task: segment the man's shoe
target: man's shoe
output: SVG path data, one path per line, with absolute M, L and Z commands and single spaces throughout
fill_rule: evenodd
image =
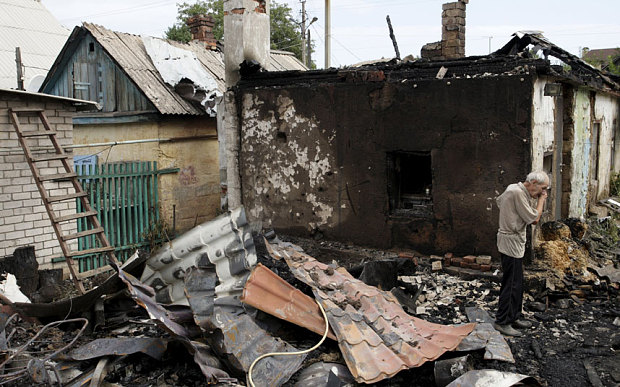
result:
M 532 322 L 525 320 L 518 319 L 512 323 L 512 327 L 516 328 L 517 329 L 528 329 L 532 327 Z
M 518 337 L 522 336 L 523 334 L 519 331 L 513 328 L 512 326 L 508 325 L 502 325 L 494 323 L 494 328 L 504 335 Z

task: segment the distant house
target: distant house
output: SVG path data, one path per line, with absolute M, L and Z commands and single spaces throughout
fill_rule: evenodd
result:
M 19 48 L 21 57 L 24 88 L 31 91 L 37 91 L 47 72 L 63 46 L 70 32 L 57 21 L 39 0 L 3 0 L 0 4 L 0 88 L 9 89 L 14 89 L 18 88 L 16 57 L 16 48 Z
M 62 96 L 87 99 L 99 103 L 100 111 L 82 112 L 74 117 L 74 143 L 86 146 L 75 150 L 76 155 L 84 156 L 87 163 L 99 165 L 115 163 L 126 171 L 133 162 L 157 162 L 157 168 L 166 170 L 179 169 L 174 173 L 160 174 L 158 181 L 157 204 L 162 218 L 169 227 L 175 226 L 177 232 L 182 232 L 215 216 L 220 207 L 220 183 L 216 115 L 216 102 L 224 90 L 224 72 L 223 55 L 217 48 L 211 32 L 212 20 L 208 17 L 197 22 L 200 39 L 187 44 L 156 38 L 111 31 L 97 25 L 86 23 L 74 29 L 41 87 L 42 92 Z M 304 66 L 289 53 L 273 52 L 270 70 L 304 70 Z
M 616 48 L 594 49 L 591 50 L 587 48 L 583 48 L 582 58 L 589 63 L 600 69 L 605 70 L 609 68 L 610 63 L 614 63 L 614 65 L 619 66 L 620 64 L 620 48 Z

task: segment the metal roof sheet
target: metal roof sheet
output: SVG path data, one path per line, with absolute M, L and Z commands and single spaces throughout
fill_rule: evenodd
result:
M 222 333 L 212 336 L 217 343 L 215 349 L 230 359 L 234 367 L 247 372 L 253 361 L 266 352 L 295 352 L 296 348 L 281 340 L 271 336 L 254 321 L 240 301 L 241 293 L 252 268 L 257 262 L 255 248 L 243 206 L 200 225 L 171 241 L 148 259 L 141 280 L 155 289 L 157 302 L 190 305 L 196 323 L 206 332 L 218 331 Z M 306 356 L 269 357 L 258 363 L 254 369 L 253 376 L 259 385 L 277 386 L 287 381 L 301 365 Z
M 30 0 L 0 0 L 0 88 L 17 88 L 17 82 L 15 56 L 15 48 L 20 47 L 22 62 L 25 68 L 24 75 L 26 88 L 35 75 L 45 75 L 63 46 L 70 32 L 59 23 L 43 5 L 40 1 Z
M 447 351 L 454 350 L 465 336 L 470 334 L 476 324 L 469 324 L 450 326 L 432 323 L 407 314 L 392 294 L 368 285 L 354 278 L 343 268 L 334 269 L 299 251 L 292 247 L 267 244 L 269 251 L 277 258 L 284 258 L 295 276 L 312 287 L 316 297 L 324 306 L 330 323 L 339 340 L 339 346 L 349 368 L 358 383 L 373 383 L 391 377 L 403 369 L 417 367 L 427 361 L 434 360 Z
M 165 82 L 148 54 L 141 36 L 109 30 L 99 25 L 84 22 L 83 27 L 100 43 L 110 56 L 121 68 L 162 114 L 191 114 L 195 115 L 204 114 L 204 112 L 176 93 L 173 87 Z M 201 42 L 184 43 L 153 37 L 152 39 L 160 40 L 174 47 L 190 51 L 195 55 L 204 68 L 215 80 L 220 93 L 225 92 L 225 76 L 223 56 L 221 52 L 206 49 Z M 272 51 L 268 71 L 303 70 L 307 69 L 301 62 L 290 53 L 282 51 Z

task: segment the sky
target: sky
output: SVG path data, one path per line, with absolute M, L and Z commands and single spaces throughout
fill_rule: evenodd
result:
M 510 39 L 512 33 L 523 30 L 541 31 L 552 42 L 578 56 L 581 49 L 587 47 L 591 49 L 620 47 L 620 0 L 471 0 L 467 6 L 466 33 L 466 55 L 484 55 L 501 47 Z M 331 45 L 330 66 L 337 67 L 349 65 L 369 60 L 394 57 L 395 53 L 389 34 L 386 17 L 390 16 L 401 57 L 411 54 L 419 57 L 421 48 L 425 43 L 441 41 L 441 6 L 447 0 L 330 0 L 331 18 Z M 122 32 L 159 37 L 163 37 L 167 28 L 175 23 L 177 12 L 176 0 L 41 0 L 46 8 L 65 26 L 70 29 L 84 21 L 99 24 L 109 29 Z M 305 0 L 307 19 L 318 18 L 309 28 L 315 49 L 312 58 L 320 69 L 325 65 L 325 0 Z M 286 3 L 291 7 L 293 16 L 297 21 L 301 20 L 301 0 L 280 0 L 279 4 Z

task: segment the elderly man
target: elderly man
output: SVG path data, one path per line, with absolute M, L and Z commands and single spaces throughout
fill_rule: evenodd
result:
M 497 236 L 497 243 L 498 249 L 501 254 L 501 262 L 503 274 L 498 306 L 495 323 L 495 328 L 503 334 L 513 336 L 521 336 L 522 334 L 518 329 L 526 329 L 533 325 L 529 321 L 520 319 L 522 307 L 523 289 L 523 267 L 522 260 L 525 251 L 526 237 L 526 225 L 538 223 L 542 214 L 549 186 L 549 176 L 544 172 L 531 172 L 523 183 L 510 184 L 503 193 L 497 199 L 497 204 L 500 211 L 499 218 L 499 228 Z

